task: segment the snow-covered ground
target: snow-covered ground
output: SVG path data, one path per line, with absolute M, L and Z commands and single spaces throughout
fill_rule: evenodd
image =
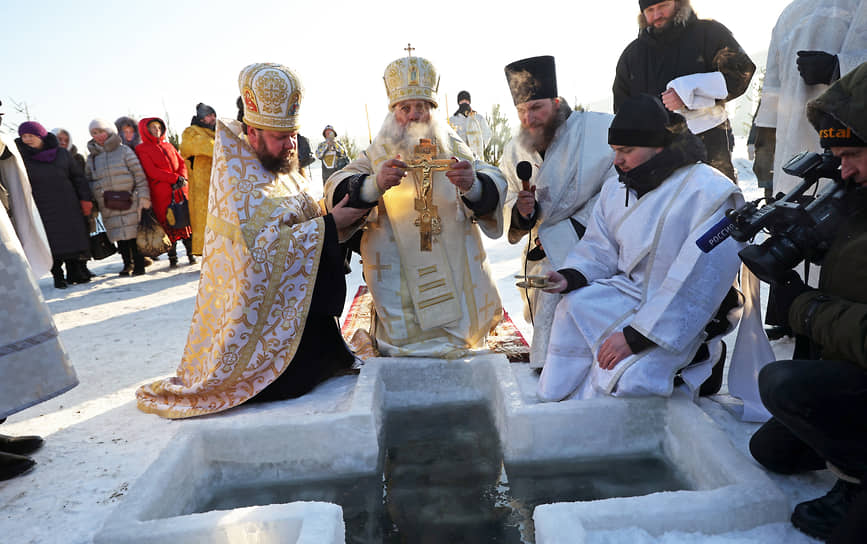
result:
M 34 455 L 39 465 L 23 476 L 0 483 L 0 543 L 76 544 L 90 542 L 117 504 L 124 500 L 128 488 L 167 445 L 190 425 L 208 425 L 208 418 L 199 418 L 197 422 L 165 420 L 136 410 L 133 394 L 138 385 L 172 374 L 181 356 L 193 310 L 200 265 L 183 265 L 171 271 L 165 257 L 155 262 L 144 276 L 124 279 L 116 275 L 122 264 L 116 256 L 89 265 L 99 276 L 90 283 L 59 290 L 53 288 L 50 277 L 41 278 L 40 285 L 81 383 L 70 392 L 10 417 L 0 431 L 10 435 L 39 434 L 46 438 L 46 445 Z M 594 543 L 665 543 L 814 542 L 784 522 L 745 531 L 713 536 L 672 532 L 658 538 L 628 526 L 629 515 L 624 513 L 624 529 L 592 535 Z M 488 242 L 488 256 L 507 310 L 529 340 L 531 327 L 521 319 L 521 302 L 512 277 L 520 270 L 519 248 L 501 240 Z M 254 408 L 263 414 L 288 418 L 329 410 L 354 387 L 354 375 L 331 380 L 304 398 Z M 714 400 L 702 399 L 699 404 L 728 435 L 735 447 L 749 457 L 748 440 L 758 425 L 739 422 L 725 407 L 728 398 L 724 395 Z M 835 481 L 828 472 L 792 477 L 770 476 L 794 504 L 824 494 Z M 759 196 L 748 159 L 736 159 L 742 186 L 750 199 Z M 352 296 L 361 281 L 357 262 L 349 279 L 348 297 Z M 781 358 L 791 353 L 792 345 L 784 342 L 774 346 Z M 746 155 L 741 140 L 735 156 Z M 319 182 L 319 171 L 313 170 L 314 186 Z

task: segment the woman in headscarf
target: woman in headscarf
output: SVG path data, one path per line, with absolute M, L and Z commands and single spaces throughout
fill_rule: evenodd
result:
M 96 201 L 100 207 L 106 231 L 110 240 L 117 243 L 124 264 L 119 276 L 141 275 L 145 273 L 144 257 L 137 249 L 136 238 L 141 210 L 151 206 L 148 183 L 140 163 L 134 151 L 128 147 L 123 145 L 114 125 L 103 119 L 97 118 L 90 123 L 89 130 L 92 138 L 87 144 L 90 155 L 87 160 L 85 172 Z M 107 191 L 129 195 L 130 206 L 125 209 L 111 208 L 106 205 L 107 200 L 105 195 Z
M 56 136 L 46 130 L 44 126 L 37 122 L 27 121 L 18 127 L 19 137 L 15 141 L 21 153 L 30 182 L 35 202 L 43 223 L 53 258 L 52 274 L 56 288 L 66 288 L 69 283 L 83 283 L 91 280 L 82 273 L 79 261 L 89 257 L 89 241 L 83 217 L 89 215 L 92 209 L 91 192 L 82 172 L 75 164 L 67 150 L 60 147 Z M 66 278 L 63 271 L 64 262 L 66 266 Z
M 57 137 L 60 147 L 68 151 L 73 161 L 74 167 L 79 169 L 83 175 L 85 166 L 85 159 L 83 155 L 79 153 L 77 148 L 72 142 L 70 132 L 63 128 L 54 128 L 51 132 Z M 95 222 L 99 212 L 96 205 L 89 216 L 85 218 L 86 229 L 90 232 L 95 232 Z M 95 275 L 87 268 L 85 259 L 77 262 L 82 276 L 91 278 Z

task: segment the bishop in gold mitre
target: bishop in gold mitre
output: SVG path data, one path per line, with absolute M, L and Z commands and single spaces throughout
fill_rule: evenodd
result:
M 384 75 L 390 110 L 377 136 L 361 156 L 327 179 L 325 204 L 332 206 L 349 196 L 348 206 L 371 211 L 354 229 L 362 228 L 361 247 L 364 278 L 372 296 L 374 309 L 369 335 L 380 355 L 460 358 L 483 346 L 486 335 L 502 318 L 503 308 L 488 265 L 481 235 L 497 239 L 503 232 L 502 206 L 508 185 L 498 169 L 473 159 L 473 153 L 441 117 L 437 109 L 438 74 L 429 60 L 412 55 L 412 48 L 407 48 L 409 55 L 387 65 Z M 345 238 L 354 233 L 352 229 L 341 234 Z
M 298 118 L 303 89 L 295 72 L 279 64 L 261 63 L 246 67 L 238 77 L 243 104 L 243 124 L 236 121 L 217 122 L 201 274 L 194 313 L 182 359 L 175 376 L 140 387 L 136 393 L 139 410 L 169 418 L 182 418 L 219 412 L 249 401 L 277 400 L 299 396 L 353 363 L 354 358 L 341 337 L 335 318 L 342 312 L 346 289 L 337 232 L 356 222 L 364 212 L 339 203 L 325 216 L 308 192 L 308 180 L 300 174 L 297 151 Z

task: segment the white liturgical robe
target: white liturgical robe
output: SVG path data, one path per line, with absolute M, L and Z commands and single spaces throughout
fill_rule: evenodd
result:
M 509 184 L 509 193 L 504 210 L 510 243 L 518 244 L 528 232 L 511 225 L 512 210 L 522 184 L 516 173 L 517 163 L 528 160 L 534 169 L 529 184 L 536 187 L 535 195 L 540 208 L 530 234 L 531 245 L 538 237 L 546 256 L 540 260 L 527 262 L 526 240 L 523 254 L 522 271 L 529 275 L 544 275 L 563 266 L 566 257 L 579 239 L 571 220 L 586 226 L 602 185 L 607 178 L 617 176 L 613 166 L 613 153 L 607 142 L 608 128 L 614 116 L 593 112 L 572 112 L 564 124 L 559 127 L 543 158 L 539 153 L 521 146 L 517 138 L 508 143 L 500 163 L 501 169 Z M 554 311 L 561 296 L 536 289 L 520 289 L 525 306 L 524 315 L 534 326 L 530 357 L 531 368 L 541 368 L 544 364 Z
M 492 133 L 484 116 L 473 110 L 467 117 L 461 114 L 452 115 L 449 119 L 449 123 L 459 136 L 469 147 L 477 159 L 482 159 L 484 154 L 484 150 L 488 143 L 491 139 Z
M 704 164 L 682 166 L 660 185 L 639 198 L 632 190 L 626 206 L 626 188 L 617 178 L 609 179 L 603 188 L 584 237 L 573 249 L 562 267 L 580 271 L 588 281 L 588 285 L 564 295 L 556 310 L 547 358 L 538 387 L 539 399 L 553 401 L 571 397 L 671 395 L 676 372 L 690 363 L 706 336 L 704 331 L 736 277 L 740 262 L 737 252 L 744 246 L 731 238 L 704 254 L 694 241 L 723 218 L 726 210 L 740 206 L 744 202 L 740 190 L 718 171 Z M 609 370 L 602 369 L 595 358 L 600 346 L 611 334 L 630 326 L 656 344 L 626 358 Z M 707 362 L 706 377 L 719 354 L 712 353 Z M 699 381 L 688 385 L 697 389 Z
M 441 233 L 434 235 L 431 251 L 420 251 L 420 228 L 415 223 L 419 216 L 415 203 L 417 188 L 422 182 L 421 171 L 410 169 L 401 184 L 386 191 L 366 218 L 361 244 L 364 277 L 373 299 L 375 313 L 371 332 L 380 353 L 389 356 L 420 356 L 455 358 L 466 355 L 469 350 L 484 347 L 485 335 L 503 318 L 502 304 L 489 268 L 480 232 L 492 238 L 498 238 L 503 232 L 502 206 L 483 217 L 475 217 L 443 170 L 432 172 L 433 204 L 441 220 Z M 357 174 L 366 174 L 365 184 L 375 184 L 375 174 L 383 162 L 396 156 L 396 152 L 379 135 L 362 155 L 328 179 L 325 189 L 327 207 L 332 205 L 334 193 L 341 181 Z M 455 158 L 473 161 L 471 150 L 452 130 L 447 130 L 449 141 L 438 144 L 437 159 Z M 497 188 L 499 203 L 506 197 L 506 182 L 496 168 L 475 160 L 475 171 L 486 175 Z
M 795 0 L 784 9 L 773 30 L 768 52 L 766 71 L 762 87 L 761 101 L 755 120 L 756 126 L 776 128 L 776 143 L 773 172 L 773 192 L 788 192 L 801 182 L 800 178 L 783 173 L 782 166 L 795 155 L 803 151 L 821 152 L 815 128 L 807 121 L 805 110 L 806 103 L 818 97 L 829 87 L 824 84 L 806 85 L 797 68 L 797 50 L 817 50 L 837 55 L 840 74 L 844 75 L 867 60 L 867 0 Z

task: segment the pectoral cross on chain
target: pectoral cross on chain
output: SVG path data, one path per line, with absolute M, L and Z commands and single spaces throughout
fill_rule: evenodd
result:
M 414 148 L 416 159 L 407 163 L 407 170 L 421 170 L 421 186 L 417 193 L 415 200 L 415 210 L 420 214 L 413 223 L 420 229 L 420 251 L 432 251 L 433 237 L 441 233 L 441 220 L 437 213 L 437 207 L 433 203 L 432 180 L 432 172 L 448 170 L 453 161 L 449 159 L 434 159 L 437 149 L 436 144 L 429 139 L 421 138 L 418 146 Z

